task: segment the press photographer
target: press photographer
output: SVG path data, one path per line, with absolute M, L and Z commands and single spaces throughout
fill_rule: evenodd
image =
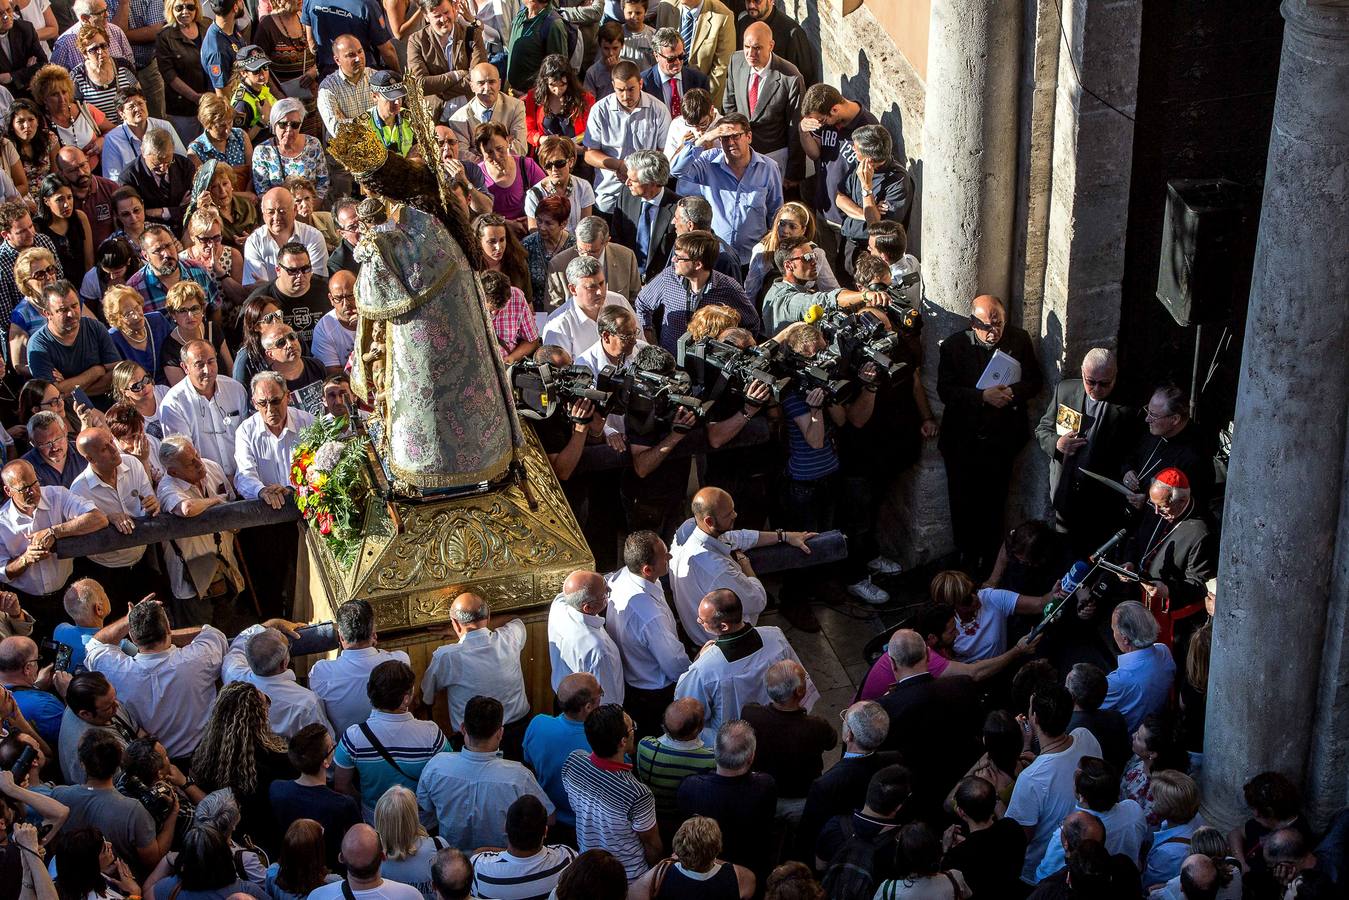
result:
M 774 256 L 775 264 L 784 277 L 769 288 L 763 304 L 764 333 L 775 334 L 792 323 L 802 321 L 812 306 L 818 306 L 827 311 L 837 309 L 850 312 L 867 305 L 886 306 L 889 300 L 880 292 L 837 289 L 825 292 L 817 291 L 815 285 L 817 265 L 814 242 L 798 238 L 783 240 Z
M 706 406 L 684 395 L 673 394 L 667 381 L 676 371 L 674 355 L 657 345 L 643 345 L 633 356 L 629 378 L 630 389 L 625 399 L 627 431 L 632 468 L 624 471 L 620 486 L 620 495 L 630 531 L 650 529 L 660 534 L 672 534 L 682 519 L 682 507 L 689 474 L 689 462 L 687 458 L 666 463 L 672 451 L 705 416 Z

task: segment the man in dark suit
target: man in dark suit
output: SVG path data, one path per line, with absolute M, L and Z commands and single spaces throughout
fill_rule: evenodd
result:
M 548 267 L 548 306 L 554 310 L 568 299 L 565 271 L 568 264 L 579 255 L 598 258 L 605 273 L 608 290 L 634 302 L 642 287 L 642 282 L 634 251 L 611 240 L 610 228 L 603 218 L 593 215 L 580 220 L 575 230 L 575 245 L 552 257 Z
M 438 120 L 444 104 L 454 98 L 468 98 L 474 93 L 469 81 L 469 71 L 475 66 L 488 61 L 480 23 L 466 24 L 457 14 L 458 5 L 451 0 L 440 0 L 439 4 L 426 10 L 427 24 L 409 37 L 407 43 L 407 58 L 408 74 L 422 78 L 422 91 L 434 106 L 433 117 Z
M 962 553 L 962 568 L 971 572 L 986 573 L 1001 542 L 1005 504 L 1013 461 L 1030 436 L 1027 406 L 1042 388 L 1042 375 L 1029 336 L 1024 330 L 1009 324 L 1002 300 L 989 294 L 976 297 L 971 308 L 970 327 L 947 338 L 941 343 L 938 374 L 938 393 L 945 406 L 939 445 L 946 467 L 952 526 L 957 549 Z M 976 387 L 997 350 L 1019 363 L 1021 376 L 1016 383 Z
M 17 97 L 25 97 L 29 95 L 28 85 L 33 75 L 48 59 L 38 40 L 33 26 L 21 18 L 15 9 L 13 0 L 0 0 L 0 84 Z
M 710 81 L 705 74 L 686 62 L 685 46 L 677 28 L 661 28 L 656 31 L 653 41 L 653 51 L 657 60 L 654 65 L 642 72 L 642 90 L 661 100 L 669 109 L 672 118 L 682 115 L 682 99 L 689 90 L 697 88 L 710 91 Z
M 611 225 L 612 241 L 634 250 L 644 283 L 661 271 L 670 255 L 675 237 L 672 222 L 679 197 L 665 188 L 670 172 L 669 161 L 660 150 L 638 150 L 624 161 L 627 167 L 626 190 L 620 194 Z
M 1083 469 L 1114 479 L 1140 436 L 1140 417 L 1136 409 L 1111 400 L 1117 380 L 1117 363 L 1113 351 L 1095 347 L 1083 357 L 1081 378 L 1063 378 L 1036 429 L 1037 440 L 1050 461 L 1050 495 L 1056 518 L 1057 531 L 1068 534 L 1073 550 L 1081 557 L 1099 545 L 1121 524 L 1125 508 L 1124 498 L 1106 486 L 1082 474 Z
M 771 29 L 763 22 L 755 22 L 746 29 L 742 43 L 743 49 L 733 54 L 730 62 L 727 88 L 722 103 L 722 113 L 738 112 L 748 117 L 751 124 L 753 149 L 773 159 L 781 170 L 785 181 L 799 182 L 804 176 L 804 155 L 800 142 L 799 124 L 801 99 L 807 86 L 799 70 L 784 58 L 775 54 Z
M 736 22 L 737 40 L 742 39 L 749 25 L 757 21 L 769 25 L 776 47 L 775 51 L 799 70 L 807 86 L 817 83 L 819 79 L 819 65 L 820 51 L 797 22 L 781 10 L 776 0 L 744 0 L 744 7 L 737 14 Z
M 978 738 L 981 727 L 977 690 L 971 677 L 947 673 L 938 680 L 928 670 L 928 645 L 917 631 L 902 628 L 892 635 L 887 651 L 896 677 L 896 685 L 878 701 L 889 716 L 890 726 L 884 749 L 899 751 L 913 776 L 915 812 L 922 818 L 940 816 L 941 804 L 946 792 L 968 769 L 980 754 Z
M 171 230 L 178 229 L 183 219 L 185 204 L 193 186 L 194 170 L 189 158 L 175 154 L 171 135 L 162 129 L 152 129 L 147 132 L 142 144 L 141 155 L 122 172 L 121 183 L 125 186 L 134 188 L 141 196 L 147 221 L 156 222 L 169 226 Z
M 822 828 L 834 816 L 847 814 L 863 807 L 868 786 L 873 775 L 884 767 L 902 763 L 900 753 L 880 750 L 890 728 L 890 719 L 881 705 L 873 701 L 861 701 L 851 705 L 844 713 L 840 735 L 844 748 L 843 757 L 813 782 L 808 794 L 797 830 L 797 859 L 813 860 L 816 841 Z

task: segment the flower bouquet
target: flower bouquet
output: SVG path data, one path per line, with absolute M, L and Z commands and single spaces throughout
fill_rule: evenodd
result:
M 291 461 L 290 480 L 296 491 L 296 502 L 307 523 L 318 531 L 343 567 L 349 565 L 361 542 L 361 530 L 364 502 L 368 488 L 363 472 L 366 437 L 350 435 L 345 418 L 335 419 L 324 417 L 302 430 Z

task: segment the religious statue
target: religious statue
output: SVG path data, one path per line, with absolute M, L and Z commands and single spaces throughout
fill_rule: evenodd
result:
M 359 315 L 352 389 L 373 403 L 371 439 L 396 491 L 408 495 L 486 485 L 505 475 L 523 441 L 508 382 L 470 258 L 473 249 L 462 209 L 440 186 L 437 172 L 423 161 L 388 153 L 364 120 L 343 127 L 329 148 L 372 196 L 359 206 L 362 235 L 354 254 L 362 264 L 356 291 Z M 419 107 L 419 86 L 408 80 L 410 112 Z M 424 131 L 430 124 L 413 113 L 414 131 Z M 431 151 L 423 159 L 438 159 Z

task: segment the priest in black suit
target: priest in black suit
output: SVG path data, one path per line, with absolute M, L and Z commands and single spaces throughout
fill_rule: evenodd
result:
M 0 0 L 0 84 L 17 97 L 29 97 L 29 82 L 36 71 L 48 61 L 47 55 L 42 48 L 32 24 L 22 19 L 12 0 Z
M 976 297 L 971 308 L 970 327 L 947 338 L 940 346 L 937 392 L 945 405 L 939 447 L 945 461 L 954 538 L 966 569 L 986 574 L 1002 541 L 1004 511 L 1013 461 L 1030 436 L 1028 404 L 1041 390 L 1043 379 L 1028 333 L 1008 323 L 1003 301 L 989 294 Z M 1021 366 L 1020 378 L 1015 384 L 990 387 L 982 390 L 975 386 L 998 350 L 1014 359 Z
M 1055 513 L 1057 530 L 1067 534 L 1077 556 L 1084 556 L 1108 538 L 1123 522 L 1126 509 L 1125 497 L 1081 473 L 1083 469 L 1114 479 L 1141 435 L 1141 417 L 1135 408 L 1116 402 L 1117 364 L 1114 352 L 1099 347 L 1088 351 L 1081 364 L 1081 378 L 1063 378 L 1036 429 L 1037 440 L 1050 461 L 1050 497 Z

